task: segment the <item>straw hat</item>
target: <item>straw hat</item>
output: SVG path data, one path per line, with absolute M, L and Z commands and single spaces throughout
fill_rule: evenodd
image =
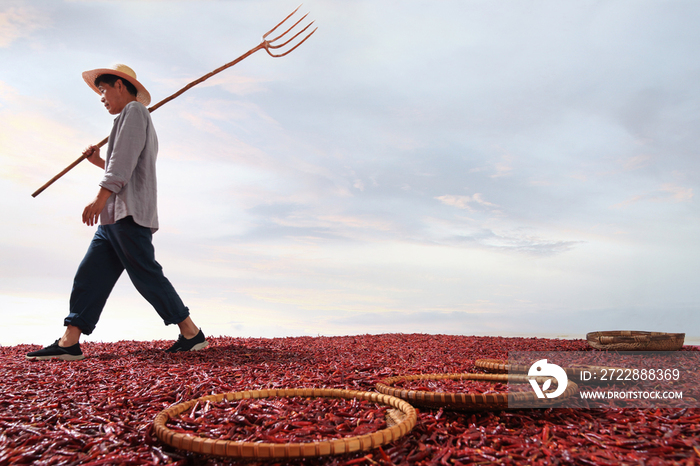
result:
M 111 74 L 127 80 L 135 86 L 137 90 L 137 101 L 147 106 L 151 103 L 151 97 L 149 93 L 145 88 L 136 78 L 136 73 L 129 67 L 123 64 L 116 64 L 109 68 L 102 68 L 83 72 L 82 75 L 86 83 L 96 92 L 100 95 L 100 92 L 94 84 L 95 79 L 100 75 Z

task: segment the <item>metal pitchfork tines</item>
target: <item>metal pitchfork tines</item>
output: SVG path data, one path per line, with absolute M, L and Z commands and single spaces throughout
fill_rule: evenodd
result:
M 301 5 L 261 37 L 263 41 L 258 45 L 234 60 L 191 82 L 175 93 L 148 108 L 149 112 L 153 112 L 166 103 L 174 99 L 193 87 L 226 69 L 231 67 L 263 48 L 271 57 L 277 58 L 289 54 L 309 38 L 318 29 L 316 28 L 307 33 L 305 32 L 314 24 L 313 20 L 304 27 L 299 26 L 307 17 L 308 13 L 304 15 L 290 27 L 272 39 L 267 38 L 299 11 Z M 81 162 L 87 157 L 83 155 L 72 163 L 33 193 L 31 197 L 36 197 L 52 184 Z M 100 148 L 107 143 L 108 137 L 97 143 L 96 147 Z M 299 32 L 294 32 L 296 27 Z M 298 38 L 306 33 L 303 38 Z

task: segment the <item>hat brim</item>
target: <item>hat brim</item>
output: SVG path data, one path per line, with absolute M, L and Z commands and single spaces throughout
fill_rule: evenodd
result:
M 100 69 L 96 69 L 83 72 L 82 77 L 91 89 L 93 89 L 96 93 L 101 94 L 99 90 L 94 83 L 96 78 L 101 75 L 108 74 L 115 75 L 128 81 L 136 87 L 137 91 L 136 100 L 146 106 L 147 106 L 151 103 L 151 98 L 150 94 L 142 84 L 132 76 L 122 72 L 107 68 L 102 68 Z

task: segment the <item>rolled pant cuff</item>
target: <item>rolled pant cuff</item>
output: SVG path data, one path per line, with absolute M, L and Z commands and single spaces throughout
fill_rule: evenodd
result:
M 96 326 L 91 326 L 86 323 L 83 319 L 81 319 L 79 315 L 75 313 L 70 313 L 64 320 L 64 326 L 70 325 L 79 328 L 82 334 L 86 335 L 90 335 L 94 330 Z
M 182 322 L 190 316 L 190 314 L 189 310 L 186 306 L 184 309 L 184 313 L 180 315 L 168 320 L 164 320 L 165 325 L 176 325 Z

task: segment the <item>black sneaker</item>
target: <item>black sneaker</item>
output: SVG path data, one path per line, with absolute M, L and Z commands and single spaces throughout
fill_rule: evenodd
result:
M 81 351 L 79 343 L 69 347 L 60 347 L 58 339 L 54 343 L 42 349 L 28 353 L 25 359 L 34 360 L 42 360 L 57 359 L 71 361 L 81 360 L 85 357 Z
M 165 352 L 172 353 L 177 352 L 198 351 L 208 346 L 208 342 L 205 337 L 201 329 L 200 329 L 199 333 L 191 339 L 187 339 L 182 335 L 180 333 L 178 340 Z

